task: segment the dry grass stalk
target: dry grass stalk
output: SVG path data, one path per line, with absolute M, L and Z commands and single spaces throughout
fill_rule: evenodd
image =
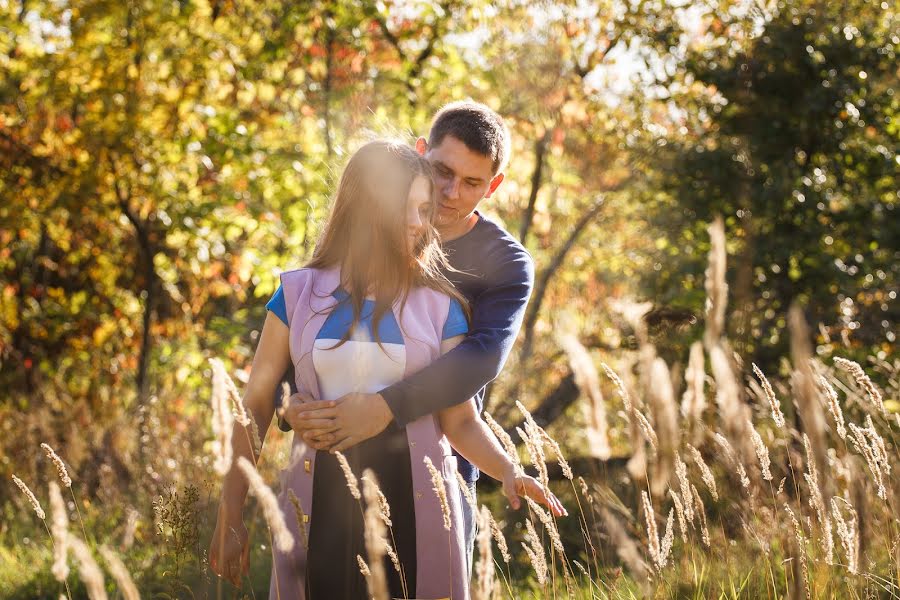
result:
M 557 340 L 567 356 L 578 388 L 589 398 L 591 404 L 589 425 L 587 432 L 591 455 L 601 459 L 608 459 L 611 453 L 608 437 L 608 425 L 604 399 L 600 388 L 598 372 L 589 352 L 574 334 L 568 333 L 557 336 Z
M 304 518 L 305 514 L 298 498 L 292 489 L 288 488 L 288 497 L 294 509 L 296 522 L 298 526 L 298 530 L 300 533 L 301 539 L 304 547 L 308 547 L 308 534 Z
M 542 443 L 539 438 L 536 440 L 530 435 L 519 427 L 515 430 L 524 443 L 530 460 L 537 470 L 539 480 L 544 486 L 548 485 L 549 481 L 546 465 L 542 448 Z
M 785 418 L 780 406 L 780 404 L 769 381 L 759 367 L 754 363 L 752 363 L 752 369 L 754 373 L 759 380 L 769 403 L 773 419 L 779 428 L 784 428 L 786 424 Z
M 648 537 L 648 548 L 651 558 L 655 561 L 660 552 L 659 540 L 657 527 L 655 519 L 655 515 L 650 498 L 646 491 L 642 491 L 641 495 L 642 501 L 642 506 L 644 513 Z
M 845 553 L 848 570 L 853 574 L 858 574 L 859 539 L 858 532 L 858 516 L 856 511 L 851 503 L 843 498 L 834 495 L 831 500 L 832 515 L 834 519 L 838 535 Z M 849 518 L 845 519 L 839 505 L 838 501 L 842 502 L 849 513 Z
M 860 365 L 852 360 L 836 357 L 833 362 L 837 367 L 851 375 L 856 382 L 865 392 L 872 405 L 882 414 L 886 414 L 886 410 L 881 393 L 873 383 Z
M 745 468 L 741 460 L 736 455 L 733 449 L 725 436 L 718 432 L 714 433 L 714 440 L 720 447 L 725 455 L 734 465 L 742 486 L 745 490 L 749 492 L 751 483 Z
M 134 582 L 127 568 L 119 556 L 109 547 L 105 545 L 101 545 L 98 550 L 107 564 L 111 575 L 116 582 L 124 600 L 140 600 L 140 595 Z
M 275 494 L 265 483 L 255 467 L 246 458 L 242 456 L 237 459 L 237 466 L 245 477 L 249 485 L 249 490 L 258 500 L 263 512 L 264 517 L 272 534 L 275 545 L 280 552 L 287 553 L 293 549 L 295 541 L 286 524 L 284 515 L 279 507 Z
M 82 540 L 73 536 L 69 540 L 69 546 L 72 550 L 78 563 L 79 575 L 86 588 L 90 600 L 107 600 L 104 578 L 101 570 L 93 557 L 89 548 Z
M 624 526 L 612 512 L 602 505 L 599 510 L 601 519 L 619 558 L 637 580 L 645 586 L 649 576 L 648 568 L 642 558 L 637 544 L 631 537 Z
M 549 482 L 546 466 L 546 457 L 543 450 L 544 443 L 547 443 L 558 451 L 558 456 L 561 456 L 561 451 L 556 443 L 546 431 L 535 422 L 532 415 L 521 402 L 516 401 L 516 405 L 525 418 L 525 431 L 530 439 L 531 446 L 528 445 L 528 440 L 524 440 L 526 443 L 526 448 L 534 452 L 531 456 L 532 461 L 538 469 L 541 476 L 542 483 L 546 486 Z M 517 430 L 520 435 L 521 438 L 521 431 Z
M 806 550 L 806 543 L 802 528 L 794 513 L 788 504 L 784 503 L 784 509 L 788 513 L 793 529 L 797 552 L 796 562 L 797 568 L 794 574 L 793 581 L 795 588 L 793 595 L 794 598 L 799 598 L 802 594 L 808 599 L 812 598 L 810 592 L 808 585 L 808 560 Z
M 629 432 L 633 450 L 632 455 L 626 466 L 628 472 L 635 482 L 645 480 L 647 473 L 647 459 L 644 439 L 650 439 L 655 441 L 655 433 L 646 418 L 635 410 L 637 405 L 631 398 L 626 385 L 619 375 L 605 363 L 601 363 L 606 374 L 614 384 L 623 403 L 624 413 L 629 426 Z M 641 423 L 637 423 L 639 418 L 643 418 Z
M 474 512 L 478 512 L 478 507 L 469 487 L 463 476 L 457 471 L 456 474 L 457 481 L 463 496 L 466 502 L 473 511 Z
M 674 541 L 673 512 L 671 508 L 667 520 L 666 531 L 660 543 L 660 550 L 661 554 L 659 560 L 658 570 L 662 570 L 667 564 Z
M 717 216 L 708 229 L 710 237 L 710 250 L 708 264 L 706 271 L 705 285 L 707 300 L 706 330 L 704 336 L 704 343 L 708 349 L 718 343 L 724 331 L 728 289 L 726 281 L 726 261 L 727 257 L 724 224 L 721 216 Z
M 69 475 L 66 467 L 63 461 L 56 453 L 51 446 L 42 442 L 41 447 L 45 452 L 47 456 L 53 463 L 57 470 L 59 478 L 65 488 L 71 488 L 72 484 L 72 480 Z
M 809 438 L 805 433 L 803 439 L 807 458 L 808 472 L 803 475 L 810 489 L 809 505 L 815 512 L 822 528 L 822 546 L 825 553 L 826 564 L 832 565 L 834 561 L 833 556 L 834 548 L 831 521 L 821 491 L 818 474 L 815 463 Z
M 633 415 L 645 440 L 649 443 L 655 453 L 658 449 L 659 443 L 657 433 L 643 413 L 635 407 L 632 412 Z
M 701 539 L 703 543 L 707 548 L 711 548 L 711 542 L 707 524 L 705 509 L 703 502 L 696 487 L 691 483 L 691 490 L 694 507 L 694 511 L 697 513 L 701 534 Z
M 478 516 L 478 531 L 476 541 L 479 552 L 479 559 L 475 566 L 476 582 L 472 593 L 473 600 L 489 600 L 495 584 L 495 571 L 491 543 L 491 519 L 490 512 L 486 506 L 482 506 Z
M 586 569 L 580 562 L 576 560 L 572 560 L 572 562 L 578 569 L 582 575 L 590 579 L 590 575 Z
M 54 560 L 51 571 L 57 581 L 64 582 L 70 573 L 67 562 L 68 548 L 68 518 L 63 498 L 59 486 L 52 480 L 49 485 L 49 489 L 51 516 L 51 533 L 53 540 L 53 554 Z
M 750 432 L 754 449 L 761 468 L 762 478 L 767 481 L 771 481 L 773 477 L 770 471 L 770 466 L 771 462 L 768 448 L 762 439 L 760 435 L 753 425 L 748 420 L 747 427 Z
M 688 444 L 687 446 L 688 450 L 701 473 L 701 477 L 711 494 L 714 500 L 718 501 L 719 498 L 713 473 L 703 458 L 699 450 L 692 445 Z
M 365 500 L 364 523 L 364 536 L 370 574 L 367 577 L 369 595 L 377 600 L 388 600 L 389 596 L 386 572 L 384 568 L 384 557 L 387 551 L 388 544 L 386 542 L 387 529 L 381 516 L 377 479 L 371 470 L 366 469 L 363 474 L 363 495 Z M 430 460 L 426 457 L 426 464 L 430 464 Z M 361 565 L 365 563 L 360 560 Z
M 374 487 L 374 491 L 377 497 L 379 510 L 379 516 L 387 527 L 389 528 L 393 526 L 391 518 L 391 509 L 386 497 L 380 488 L 376 484 Z M 456 472 L 462 488 L 462 483 L 464 483 L 464 479 Z M 467 486 L 463 493 L 466 494 L 468 491 Z
M 546 444 L 550 446 L 557 458 L 557 461 L 565 478 L 571 481 L 573 480 L 574 476 L 570 466 L 566 460 L 562 451 L 558 443 L 542 428 L 538 427 L 541 437 Z
M 675 509 L 675 513 L 678 519 L 679 529 L 681 533 L 681 538 L 683 543 L 687 544 L 687 532 L 688 534 L 687 524 L 684 511 L 684 507 L 678 494 L 674 490 L 670 488 L 668 492 L 673 501 Z
M 548 568 L 543 547 L 531 520 L 526 518 L 526 529 L 525 540 L 522 545 L 532 564 L 539 584 L 543 585 L 547 582 Z
M 37 516 L 42 520 L 46 519 L 46 514 L 35 496 L 25 483 L 15 475 L 12 475 L 12 479 L 26 497 L 30 503 Z
M 802 423 L 802 429 L 809 437 L 819 475 L 820 494 L 822 498 L 830 497 L 830 474 L 827 469 L 827 453 L 828 445 L 825 427 L 825 419 L 821 404 L 820 392 L 817 387 L 812 365 L 813 352 L 810 333 L 802 311 L 796 304 L 791 306 L 788 312 L 788 322 L 790 333 L 790 342 L 791 358 L 794 369 L 792 380 L 795 400 Z
M 692 433 L 689 437 L 693 443 L 699 443 L 700 429 L 706 404 L 705 391 L 705 375 L 703 346 L 700 342 L 695 342 L 691 345 L 688 364 L 685 374 L 686 389 L 682 397 L 681 408 L 681 413 L 686 422 L 687 430 Z
M 487 512 L 490 519 L 489 526 L 490 524 L 491 533 L 505 563 L 508 565 L 511 559 L 506 539 L 501 529 L 491 513 Z
M 623 403 L 624 411 L 626 417 L 630 418 L 632 410 L 634 405 L 622 380 L 614 370 L 605 363 L 600 363 L 606 374 L 613 383 Z
M 554 548 L 559 552 L 562 557 L 566 554 L 562 543 L 561 538 L 553 518 L 549 511 L 544 509 L 530 498 L 526 497 L 525 499 L 531 511 L 536 514 L 541 522 L 547 530 Z
M 512 461 L 518 466 L 520 465 L 518 451 L 511 437 L 506 432 L 492 417 L 486 410 L 483 414 L 486 423 L 500 441 Z
M 214 435 L 213 448 L 214 463 L 213 468 L 220 475 L 226 475 L 231 467 L 232 463 L 232 437 L 234 422 L 234 416 L 228 404 L 227 374 L 220 360 L 213 358 L 209 361 L 212 367 L 212 389 L 211 393 L 212 425 Z
M 140 513 L 130 506 L 127 511 L 126 523 L 121 546 L 121 550 L 128 550 L 133 546 Z
M 886 449 L 886 445 L 884 440 L 875 427 L 871 416 L 867 415 L 865 420 L 867 433 L 871 439 L 873 447 L 876 448 L 879 459 L 882 464 L 882 468 L 887 475 L 890 475 L 891 467 L 888 454 Z
M 594 504 L 593 495 L 591 494 L 586 482 L 582 476 L 578 476 L 577 479 L 581 493 L 585 497 L 589 504 Z
M 349 464 L 345 456 L 340 451 L 335 451 L 334 454 L 338 462 L 347 482 L 347 487 L 354 499 L 360 500 L 361 496 L 358 484 L 358 481 Z
M 863 428 L 852 423 L 848 424 L 850 431 L 850 440 L 855 449 L 863 456 L 877 486 L 877 496 L 886 501 L 885 477 L 890 474 L 890 465 L 883 440 L 874 428 L 871 417 L 867 417 L 867 427 Z
M 394 568 L 397 573 L 402 575 L 402 568 L 400 563 L 399 558 L 392 546 L 391 546 L 385 538 L 384 542 L 385 550 L 391 561 Z
M 253 449 L 257 456 L 261 450 L 262 443 L 256 421 L 247 410 L 243 402 L 242 396 L 221 360 L 212 357 L 209 361 L 213 369 L 214 393 L 216 388 L 216 381 L 220 381 L 219 385 L 223 386 L 225 395 L 231 400 L 231 408 L 233 420 L 248 430 Z M 227 400 L 223 399 L 226 405 Z
M 837 433 L 841 439 L 846 440 L 846 430 L 844 416 L 839 401 L 838 394 L 834 388 L 824 376 L 817 375 L 816 379 L 822 392 L 825 396 L 827 402 L 826 403 L 835 423 Z
M 675 468 L 676 475 L 679 483 L 684 512 L 686 520 L 692 525 L 694 524 L 694 503 L 691 491 L 691 485 L 687 476 L 687 467 L 680 457 L 676 455 Z
M 439 471 L 435 467 L 429 456 L 425 456 L 423 460 L 429 472 L 432 481 L 433 489 L 439 500 L 443 517 L 444 530 L 451 531 L 451 518 L 450 509 L 443 477 Z
M 371 572 L 368 566 L 362 557 L 357 553 L 356 557 L 359 570 L 362 575 L 367 579 L 371 577 Z
M 747 423 L 751 417 L 750 409 L 741 399 L 741 389 L 735 376 L 734 371 L 723 346 L 718 344 L 709 349 L 710 362 L 712 371 L 716 384 L 716 400 L 723 431 L 745 462 L 753 457 L 753 449 L 750 444 L 749 433 L 747 429 Z
M 664 360 L 656 357 L 651 366 L 649 395 L 659 447 L 650 483 L 651 491 L 655 497 L 662 496 L 667 488 L 673 471 L 675 456 L 680 445 L 680 429 L 678 421 L 678 410 L 675 400 L 669 370 Z
M 673 533 L 673 511 L 670 510 L 667 522 L 666 532 L 662 540 L 659 539 L 655 513 L 649 496 L 646 491 L 642 491 L 642 500 L 648 536 L 648 550 L 652 561 L 657 572 L 661 572 L 668 562 L 668 558 L 674 538 Z

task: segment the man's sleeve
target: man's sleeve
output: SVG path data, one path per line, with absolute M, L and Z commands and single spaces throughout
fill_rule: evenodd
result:
M 420 371 L 380 392 L 393 414 L 395 422 L 402 427 L 418 418 L 466 401 L 488 383 L 498 376 L 513 346 L 521 326 L 534 281 L 534 267 L 531 257 L 522 250 L 505 262 L 490 278 L 494 283 L 474 300 L 472 307 L 472 323 L 468 334 L 458 346 Z

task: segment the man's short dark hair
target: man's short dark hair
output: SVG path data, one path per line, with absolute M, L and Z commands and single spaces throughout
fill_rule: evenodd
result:
M 431 147 L 439 146 L 448 135 L 458 139 L 473 151 L 491 158 L 494 175 L 500 172 L 506 165 L 510 151 L 510 134 L 501 116 L 484 104 L 469 100 L 449 103 L 442 107 L 434 117 L 430 130 L 428 144 Z

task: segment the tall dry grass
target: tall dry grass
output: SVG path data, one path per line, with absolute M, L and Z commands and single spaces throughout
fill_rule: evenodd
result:
M 897 474 L 899 420 L 897 414 L 899 368 L 886 361 L 859 361 L 816 354 L 809 343 L 812 335 L 800 309 L 792 306 L 788 318 L 792 354 L 777 372 L 766 373 L 753 363 L 747 368 L 732 352 L 726 336 L 727 298 L 724 226 L 718 221 L 710 227 L 712 247 L 707 275 L 708 310 L 704 335 L 670 370 L 639 323 L 647 305 L 620 303 L 616 308 L 637 332 L 638 350 L 602 357 L 603 382 L 597 376 L 593 355 L 569 337 L 563 341 L 596 420 L 587 423 L 627 460 L 627 477 L 616 479 L 613 471 L 579 471 L 563 455 L 567 439 L 557 440 L 535 423 L 522 402 L 525 426 L 519 431 L 532 471 L 579 507 L 578 518 L 560 521 L 532 502 L 520 513 L 478 506 L 480 533 L 472 592 L 477 599 L 513 597 L 568 598 L 577 585 L 592 597 L 615 598 L 624 590 L 637 597 L 728 596 L 753 577 L 755 597 L 900 597 L 900 519 Z M 76 573 L 91 597 L 105 597 L 107 584 L 82 525 L 81 537 L 69 530 L 69 509 L 63 505 L 58 485 L 50 486 L 51 525 L 46 524 L 42 503 L 21 479 L 15 478 L 29 507 L 47 526 L 47 546 L 54 550 L 46 569 L 64 585 Z M 358 556 L 373 597 L 386 597 L 379 570 L 393 551 L 390 530 L 393 516 L 381 501 L 373 478 L 347 479 L 365 501 L 367 557 Z M 254 427 L 240 413 L 239 393 L 225 371 L 213 363 L 213 439 L 210 465 L 219 471 L 230 467 L 229 440 L 236 422 L 249 431 Z M 118 554 L 100 549 L 121 597 L 134 598 L 142 583 L 125 577 L 134 538 L 133 524 L 129 543 L 119 545 Z M 286 516 L 267 499 L 271 492 L 252 463 L 239 466 L 255 484 L 274 541 L 286 547 L 290 544 L 280 533 Z M 49 445 L 44 450 L 64 487 L 71 489 L 72 473 Z M 520 449 L 487 413 L 484 417 L 518 465 Z M 686 364 L 683 390 L 674 386 L 676 364 Z M 887 376 L 888 385 L 881 390 L 872 376 L 874 366 Z M 554 482 L 547 462 L 558 461 L 564 478 Z M 435 494 L 447 493 L 443 480 L 433 481 Z M 600 385 L 608 384 L 615 393 L 604 395 Z M 603 454 L 596 445 L 583 455 Z M 306 523 L 301 510 L 290 517 Z

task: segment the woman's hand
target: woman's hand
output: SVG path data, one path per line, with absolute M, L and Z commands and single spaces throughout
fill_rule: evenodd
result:
M 248 574 L 249 558 L 249 549 L 248 532 L 242 519 L 229 520 L 224 518 L 220 515 L 209 547 L 209 558 L 210 566 L 214 573 L 230 582 L 237 587 L 241 586 L 242 576 Z
M 505 470 L 502 482 L 503 492 L 514 509 L 519 509 L 521 505 L 520 497 L 527 497 L 549 508 L 552 514 L 557 517 L 569 515 L 559 500 L 549 489 L 543 486 L 539 481 L 532 477 L 517 471 L 511 466 Z

